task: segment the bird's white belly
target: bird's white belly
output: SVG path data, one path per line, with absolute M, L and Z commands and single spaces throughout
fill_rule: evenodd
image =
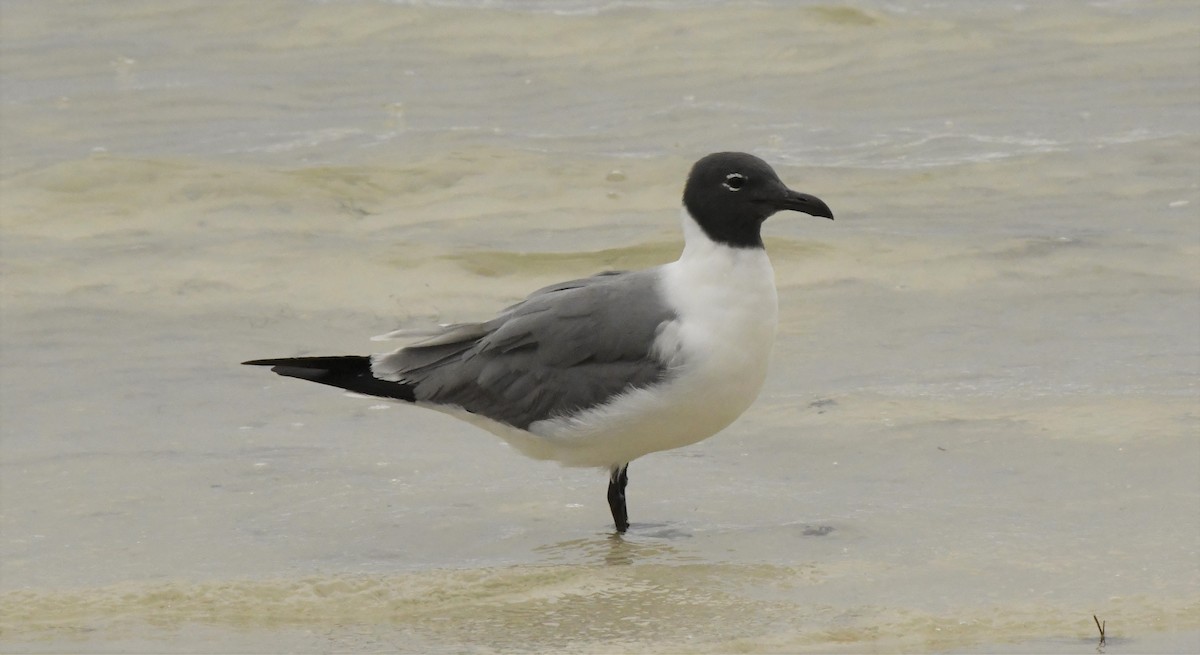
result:
M 538 450 L 568 466 L 594 466 L 607 467 L 624 463 L 650 453 L 690 445 L 711 436 L 730 424 L 747 409 L 756 397 L 765 377 L 766 363 L 745 361 L 732 375 L 726 363 L 715 358 L 678 373 L 678 377 L 656 387 L 631 390 L 609 403 L 572 417 L 542 421 L 531 426 L 530 431 L 538 435 Z

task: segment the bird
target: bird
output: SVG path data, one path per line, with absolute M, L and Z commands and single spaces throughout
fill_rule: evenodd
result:
M 829 206 L 818 197 L 789 189 L 766 161 L 745 152 L 716 152 L 698 159 L 690 170 L 683 189 L 681 219 L 684 244 L 678 260 L 639 271 L 609 271 L 540 288 L 483 322 L 445 324 L 419 335 L 424 338 L 394 351 L 370 355 L 288 357 L 250 360 L 242 364 L 271 367 L 273 373 L 444 412 L 493 433 L 526 456 L 572 467 L 596 467 L 608 472 L 607 500 L 617 534 L 630 529 L 626 501 L 629 462 L 645 455 L 691 445 L 718 433 L 742 414 L 756 398 L 765 381 L 777 327 L 778 303 L 773 270 L 760 233 L 765 220 L 784 209 L 833 220 Z M 402 330 L 384 337 L 410 335 Z

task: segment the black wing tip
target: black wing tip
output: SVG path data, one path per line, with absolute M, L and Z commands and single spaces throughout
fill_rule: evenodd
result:
M 271 366 L 282 366 L 317 369 L 341 370 L 350 369 L 358 369 L 365 365 L 369 365 L 370 356 L 345 355 L 343 356 L 320 356 L 281 358 L 257 359 L 241 362 L 242 365 Z
M 412 386 L 402 382 L 394 382 L 375 378 L 371 372 L 369 356 L 328 356 L 247 360 L 243 365 L 270 366 L 272 371 L 278 375 L 305 380 L 339 388 L 352 392 L 413 402 L 415 398 Z
M 272 366 L 279 365 L 285 362 L 287 360 L 279 359 L 259 359 L 255 360 L 250 360 L 241 362 L 241 365 L 261 366 Z

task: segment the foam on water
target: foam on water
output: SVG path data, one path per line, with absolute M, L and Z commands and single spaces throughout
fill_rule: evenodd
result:
M 502 2 L 481 10 L 477 4 L 340 2 L 303 5 L 290 20 L 273 19 L 283 5 L 211 7 L 193 14 L 197 56 L 180 56 L 153 10 L 120 21 L 102 9 L 77 9 L 55 26 L 35 12 L 15 10 L 6 27 L 12 35 L 75 31 L 88 22 L 103 26 L 106 39 L 65 38 L 8 53 L 9 70 L 35 70 L 39 64 L 56 66 L 56 78 L 12 74 L 6 78 L 6 115 L 32 128 L 8 132 L 8 163 L 73 159 L 95 148 L 127 155 L 249 156 L 282 162 L 362 159 L 362 151 L 433 152 L 455 142 L 589 154 L 707 152 L 727 138 L 708 126 L 728 125 L 730 146 L 745 145 L 812 165 L 914 167 L 946 165 L 1067 148 L 1076 150 L 1146 129 L 1145 139 L 1189 132 L 1193 116 L 1185 107 L 1190 81 L 1175 65 L 1191 29 L 1181 5 L 1103 5 L 1077 9 L 1057 2 L 1027 6 L 979 2 L 937 6 L 873 4 L 837 8 L 815 3 L 766 3 L 733 7 L 687 2 L 624 6 L 590 15 L 563 16 Z M 1155 121 L 1142 121 L 1137 108 L 1156 97 Z M 1111 48 L 1139 47 L 1137 67 Z M 138 116 L 139 121 L 105 121 L 111 115 Z M 389 43 L 391 56 L 373 48 L 376 41 Z M 1160 75 L 1143 75 L 1146 66 L 1162 69 Z M 51 141 L 34 138 L 47 132 L 61 135 Z

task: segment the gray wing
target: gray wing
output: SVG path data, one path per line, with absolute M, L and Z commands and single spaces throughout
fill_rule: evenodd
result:
M 565 415 L 600 404 L 627 389 L 648 386 L 664 378 L 666 366 L 653 355 L 652 346 L 662 327 L 676 317 L 657 292 L 657 270 L 635 272 L 611 272 L 542 288 L 487 323 L 448 325 L 443 333 L 419 343 L 373 359 L 372 370 L 377 377 L 411 384 L 416 400 L 451 405 L 525 430 L 534 421 Z

